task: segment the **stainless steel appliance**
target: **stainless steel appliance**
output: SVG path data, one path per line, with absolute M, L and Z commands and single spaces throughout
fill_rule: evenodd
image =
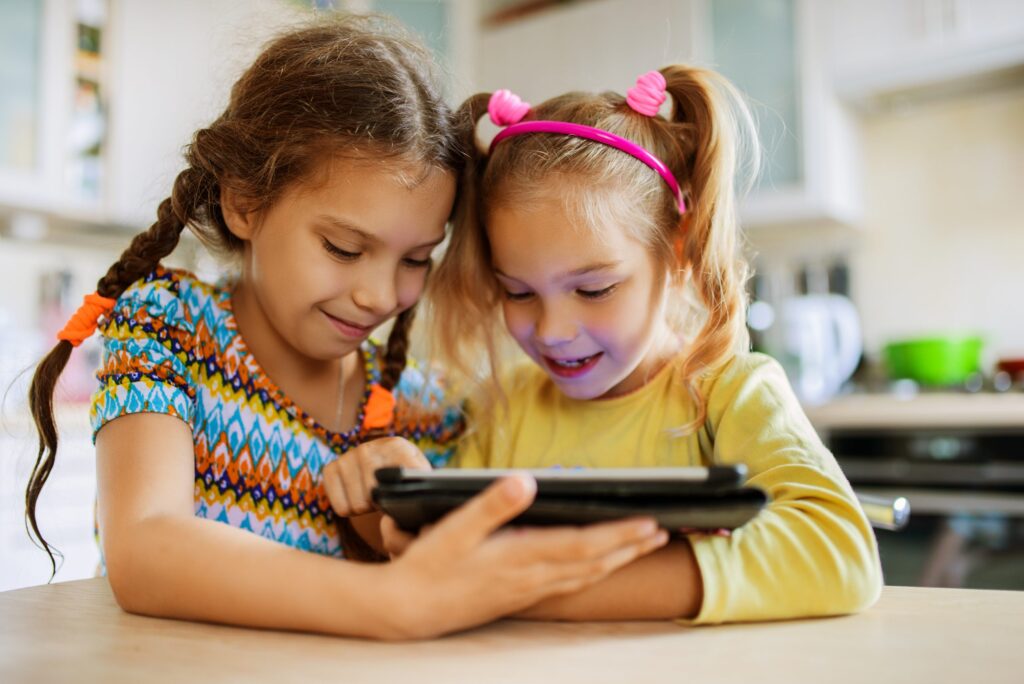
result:
M 822 406 L 809 408 L 807 413 L 859 494 L 887 497 L 906 496 L 914 513 L 908 530 L 896 534 L 878 533 L 884 562 L 903 563 L 899 579 L 917 584 L 952 586 L 971 585 L 973 576 L 989 575 L 982 586 L 1024 589 L 1024 392 L 999 392 L 884 393 L 847 395 Z M 991 569 L 1001 563 L 998 573 Z

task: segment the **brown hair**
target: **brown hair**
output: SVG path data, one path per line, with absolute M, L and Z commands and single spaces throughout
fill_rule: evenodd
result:
M 687 210 L 681 218 L 672 193 L 659 175 L 634 158 L 608 146 L 572 136 L 540 134 L 514 136 L 502 141 L 489 156 L 476 140 L 476 125 L 487 109 L 490 93 L 471 96 L 456 113 L 457 127 L 469 157 L 463 175 L 450 244 L 428 287 L 432 350 L 456 378 L 488 385 L 481 408 L 486 413 L 501 394 L 499 348 L 504 333 L 500 318 L 501 289 L 490 268 L 491 254 L 484 226 L 493 208 L 551 198 L 556 187 L 568 211 L 593 230 L 625 229 L 647 246 L 671 275 L 670 285 L 679 292 L 669 313 L 673 330 L 690 341 L 677 361 L 697 407 L 697 418 L 679 431 L 690 432 L 704 422 L 707 408 L 699 390 L 700 377 L 722 365 L 748 343 L 743 321 L 747 265 L 740 253 L 734 179 L 742 143 L 757 151 L 752 119 L 735 87 L 716 73 L 679 64 L 661 69 L 673 109 L 668 117 L 639 115 L 619 93 L 571 93 L 553 98 L 531 109 L 525 120 L 556 120 L 582 124 L 609 131 L 641 145 L 668 165 L 684 192 Z M 550 183 L 554 179 L 569 179 L 569 192 L 563 183 Z M 751 176 L 756 172 L 756 156 L 752 157 Z
M 98 294 L 115 300 L 134 282 L 153 271 L 161 259 L 173 251 L 186 225 L 204 244 L 221 253 L 238 253 L 243 243 L 228 231 L 220 205 L 222 189 L 241 199 L 246 211 L 264 212 L 292 185 L 308 180 L 323 161 L 331 157 L 373 155 L 374 159 L 457 171 L 462 158 L 450 127 L 450 114 L 436 81 L 430 53 L 385 17 L 335 16 L 292 30 L 275 38 L 233 86 L 226 110 L 207 127 L 197 131 L 185 151 L 186 168 L 176 177 L 170 196 L 159 204 L 156 222 L 133 241 L 97 284 Z M 35 513 L 37 499 L 54 465 L 58 442 L 53 413 L 53 389 L 73 350 L 70 342 L 62 341 L 39 363 L 30 388 L 30 404 L 39 435 L 39 451 L 26 491 L 26 517 L 33 534 L 47 552 L 56 573 L 53 550 L 39 531 Z M 396 317 L 385 351 L 381 383 L 389 390 L 394 387 L 405 365 L 408 334 L 414 315 L 411 308 Z

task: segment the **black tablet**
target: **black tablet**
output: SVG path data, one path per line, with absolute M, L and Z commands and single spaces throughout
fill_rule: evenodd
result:
M 744 486 L 745 468 L 741 466 L 717 466 L 708 468 L 549 469 L 518 471 L 530 473 L 537 480 L 537 497 L 530 507 L 511 523 L 518 525 L 576 525 L 639 516 L 653 516 L 663 528 L 673 531 L 684 529 L 735 529 L 753 518 L 768 501 L 763 490 Z M 445 469 L 429 471 L 399 468 L 384 468 L 376 471 L 378 485 L 373 492 L 374 502 L 403 529 L 411 532 L 436 521 L 502 476 L 517 471 L 494 469 Z

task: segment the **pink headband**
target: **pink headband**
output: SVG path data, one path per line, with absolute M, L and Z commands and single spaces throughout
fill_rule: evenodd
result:
M 530 106 L 508 90 L 499 90 L 492 95 L 488 105 L 488 110 L 491 120 L 497 125 L 506 127 L 495 136 L 490 145 L 491 153 L 499 142 L 513 136 L 532 133 L 554 133 L 587 139 L 613 147 L 632 156 L 656 171 L 667 184 L 675 197 L 680 214 L 685 213 L 686 207 L 679 184 L 665 163 L 636 143 L 604 130 L 584 125 L 559 121 L 544 120 L 520 122 L 529 110 Z M 628 91 L 627 102 L 632 109 L 647 116 L 657 116 L 658 107 L 665 101 L 665 81 L 662 75 L 656 71 L 645 74 L 638 79 L 636 87 Z

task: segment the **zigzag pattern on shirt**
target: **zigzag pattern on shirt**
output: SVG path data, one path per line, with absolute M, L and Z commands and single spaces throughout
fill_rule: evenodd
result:
M 263 372 L 237 332 L 227 290 L 202 283 L 186 272 L 160 268 L 126 291 L 102 326 L 105 349 L 91 411 L 94 433 L 107 422 L 123 415 L 144 412 L 162 413 L 183 419 L 192 429 L 195 457 L 195 515 L 242 528 L 294 547 L 334 556 L 342 555 L 332 511 L 320 478 L 324 466 L 364 439 L 358 429 L 343 434 L 329 431 L 291 402 Z M 411 364 L 404 373 L 396 390 L 398 402 L 394 433 L 416 442 L 435 466 L 444 466 L 464 425 L 457 406 L 446 405 L 443 390 Z M 361 348 L 366 376 L 372 381 L 379 378 L 381 347 L 372 341 Z

